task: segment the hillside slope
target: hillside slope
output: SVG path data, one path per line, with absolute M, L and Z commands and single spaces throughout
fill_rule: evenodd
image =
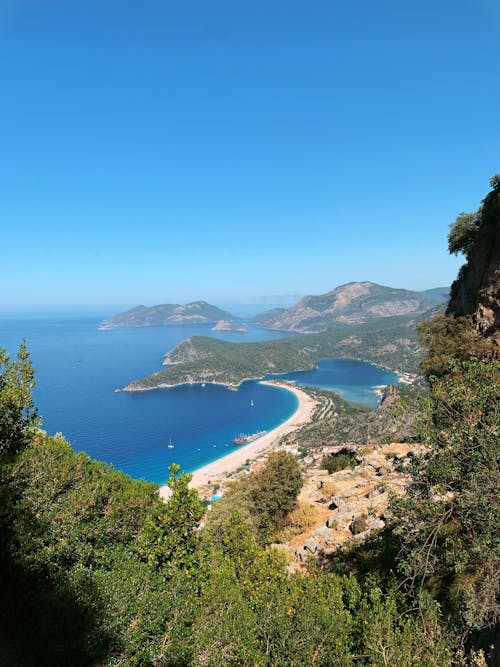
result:
M 372 319 L 422 313 L 445 299 L 432 293 L 428 294 L 382 286 L 371 282 L 352 282 L 338 287 L 323 295 L 305 297 L 293 306 L 285 310 L 275 309 L 261 314 L 254 320 L 267 328 L 308 332 L 323 331 L 333 324 L 358 324 Z
M 422 316 L 407 317 L 382 318 L 350 327 L 338 325 L 323 333 L 255 343 L 231 343 L 201 336 L 190 337 L 173 348 L 165 357 L 166 369 L 142 379 L 131 382 L 125 389 L 129 392 L 187 383 L 213 382 L 236 386 L 246 379 L 257 379 L 267 375 L 314 368 L 320 358 L 350 358 L 370 361 L 395 370 L 411 372 L 417 372 L 421 356 L 416 327 Z

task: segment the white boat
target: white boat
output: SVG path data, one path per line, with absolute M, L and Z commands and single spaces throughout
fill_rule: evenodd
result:
M 254 403 L 253 398 L 250 402 L 250 407 L 254 407 Z
M 168 448 L 173 449 L 174 447 L 174 445 L 172 443 L 171 438 L 169 438 L 169 444 L 167 446 Z

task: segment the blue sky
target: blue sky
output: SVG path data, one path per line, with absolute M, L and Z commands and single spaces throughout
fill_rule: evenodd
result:
M 248 301 L 263 295 L 321 293 L 351 280 L 370 280 L 391 286 L 424 289 L 452 282 L 462 261 L 446 254 L 447 227 L 461 210 L 475 210 L 488 190 L 488 179 L 500 170 L 500 7 L 496 0 L 345 1 L 91 0 L 2 0 L 0 7 L 0 215 L 2 248 L 0 310 L 65 307 L 114 307 L 204 299 L 217 303 Z

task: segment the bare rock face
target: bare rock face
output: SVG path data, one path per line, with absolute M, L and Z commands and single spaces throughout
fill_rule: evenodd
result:
M 390 494 L 402 495 L 412 480 L 398 464 L 411 455 L 423 451 L 420 444 L 393 443 L 385 445 L 375 445 L 359 448 L 359 464 L 353 469 L 344 469 L 331 474 L 317 470 L 310 473 L 301 494 L 301 499 L 321 509 L 318 518 L 318 522 L 305 533 L 293 539 L 291 544 L 283 546 L 294 554 L 296 562 L 301 563 L 313 555 L 319 565 L 328 569 L 329 560 L 341 546 L 352 541 L 361 541 L 367 538 L 373 531 L 382 529 L 385 525 L 383 518 L 387 510 Z M 326 489 L 333 494 L 325 493 Z
M 447 314 L 462 315 L 471 315 L 476 328 L 481 335 L 497 345 L 500 345 L 500 182 L 497 182 L 492 191 L 487 195 L 479 212 L 480 224 L 472 245 L 467 254 L 467 262 L 460 271 L 457 279 L 452 286 L 450 301 L 447 310 Z

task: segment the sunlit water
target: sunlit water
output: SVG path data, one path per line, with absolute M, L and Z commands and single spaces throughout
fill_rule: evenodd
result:
M 14 354 L 21 339 L 26 338 L 36 372 L 37 383 L 35 399 L 43 419 L 43 427 L 48 433 L 62 432 L 77 451 L 84 451 L 94 458 L 105 461 L 134 477 L 164 483 L 168 475 L 167 468 L 174 460 L 189 472 L 234 450 L 233 439 L 240 434 L 272 429 L 290 417 L 297 408 L 297 399 L 291 392 L 246 381 L 236 392 L 217 385 L 190 385 L 137 393 L 115 393 L 114 389 L 123 387 L 131 381 L 161 369 L 162 356 L 180 341 L 192 335 L 209 335 L 236 342 L 247 342 L 282 338 L 288 334 L 250 326 L 248 332 L 213 332 L 210 325 L 177 325 L 141 328 L 119 328 L 108 331 L 97 330 L 103 316 L 29 317 L 0 317 L 0 345 Z M 367 363 L 341 360 L 321 362 L 318 371 L 290 374 L 298 383 L 314 384 L 339 391 L 349 400 L 371 405 L 378 401 L 372 387 L 393 380 L 393 375 Z

